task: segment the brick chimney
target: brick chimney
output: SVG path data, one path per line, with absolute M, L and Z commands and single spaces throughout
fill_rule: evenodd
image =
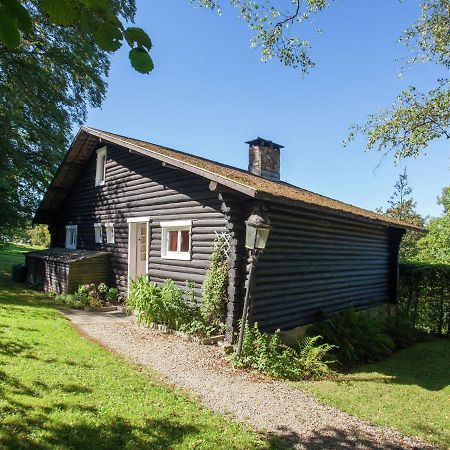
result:
M 253 174 L 260 176 L 267 179 L 276 181 L 280 180 L 280 150 L 283 146 L 259 137 L 245 143 L 249 144 L 249 162 L 248 171 Z

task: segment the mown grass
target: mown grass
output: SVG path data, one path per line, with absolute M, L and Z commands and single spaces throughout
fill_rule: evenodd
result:
M 335 380 L 328 380 L 295 384 L 301 389 L 308 391 L 325 403 L 376 424 L 398 430 L 403 433 L 420 438 L 443 448 L 450 448 L 450 339 L 441 338 L 417 344 L 410 348 L 398 352 L 381 362 L 367 365 L 346 375 L 341 375 Z
M 30 290 L 10 280 L 10 266 L 22 260 L 21 253 L 31 248 L 5 245 L 0 250 L 0 448 L 9 449 L 170 449 L 222 449 L 281 448 L 279 440 L 260 437 L 229 419 L 202 408 L 197 400 L 158 381 L 157 376 L 144 369 L 133 366 L 96 344 L 78 335 L 44 294 Z

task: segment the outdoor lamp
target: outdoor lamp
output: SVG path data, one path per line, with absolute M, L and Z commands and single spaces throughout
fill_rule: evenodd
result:
M 250 293 L 253 283 L 253 273 L 256 262 L 261 252 L 265 247 L 267 242 L 270 230 L 270 222 L 268 218 L 265 219 L 255 210 L 245 223 L 246 223 L 246 238 L 245 247 L 251 251 L 250 264 L 248 276 L 248 282 L 244 302 L 237 351 L 237 357 L 240 357 L 242 350 L 244 336 L 250 302 Z
M 270 230 L 270 220 L 264 218 L 255 211 L 248 219 L 245 223 L 246 223 L 246 235 L 245 248 L 252 250 L 263 250 L 266 245 Z

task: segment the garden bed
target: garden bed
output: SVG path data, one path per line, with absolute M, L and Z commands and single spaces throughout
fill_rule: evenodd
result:
M 85 306 L 84 309 L 85 311 L 92 312 L 108 312 L 117 311 L 118 309 L 118 307 L 113 305 L 107 305 L 103 306 L 94 307 L 90 306 Z
M 225 336 L 223 334 L 219 335 L 211 336 L 202 336 L 194 335 L 181 331 L 176 330 L 164 325 L 153 322 L 149 324 L 148 328 L 154 329 L 163 333 L 168 334 L 173 334 L 180 337 L 185 340 L 197 343 L 203 345 L 215 345 L 224 340 Z M 135 314 L 133 314 L 134 320 L 138 323 L 137 319 Z

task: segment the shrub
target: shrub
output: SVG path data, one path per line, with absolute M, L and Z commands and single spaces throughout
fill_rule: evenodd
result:
M 88 298 L 86 294 L 82 294 L 78 293 L 70 294 L 54 295 L 53 300 L 57 303 L 64 305 L 70 308 L 77 309 L 81 309 L 85 307 L 88 303 Z
M 175 284 L 172 280 L 168 279 L 162 287 L 160 287 L 154 283 L 149 283 L 144 275 L 131 282 L 127 304 L 127 308 L 136 310 L 138 322 L 149 326 L 152 322 L 165 325 L 176 330 L 189 323 L 195 316 L 195 309 L 189 306 L 185 299 L 185 295 L 179 286 Z
M 107 285 L 105 283 L 101 283 L 97 286 L 97 290 L 99 294 L 107 294 L 109 289 Z
M 406 316 L 399 312 L 395 315 L 393 323 L 389 326 L 389 333 L 394 341 L 396 348 L 405 348 L 415 343 L 423 340 L 427 336 L 423 331 L 416 329 L 410 319 Z
M 77 292 L 80 294 L 85 294 L 87 296 L 89 292 L 91 289 L 91 285 L 89 284 L 83 284 L 85 285 L 80 285 Z
M 206 337 L 212 336 L 218 333 L 223 333 L 225 330 L 225 328 L 218 329 L 216 326 L 206 324 L 202 319 L 197 317 L 191 320 L 191 321 L 180 326 L 180 331 L 184 332 L 191 335 L 198 336 L 208 336 Z
M 241 356 L 238 358 L 235 352 L 230 357 L 231 362 L 238 367 L 251 368 L 267 375 L 279 378 L 285 378 L 293 380 L 319 378 L 331 372 L 330 365 L 332 362 L 325 359 L 332 348 L 330 344 L 317 344 L 318 338 L 304 338 L 299 344 L 298 349 L 291 348 L 283 343 L 279 330 L 272 334 L 264 333 L 259 330 L 257 322 L 251 326 L 247 326 L 244 338 Z
M 399 300 L 398 308 L 401 313 L 409 318 L 414 326 L 427 332 L 441 335 L 445 334 L 450 335 L 450 265 L 442 264 L 435 264 L 411 262 L 401 262 L 400 267 Z
M 191 310 L 183 298 L 183 292 L 179 286 L 168 278 L 161 289 L 161 295 L 163 307 L 161 320 L 160 322 L 176 330 L 179 330 L 180 326 L 189 322 L 193 315 Z
M 161 288 L 154 283 L 149 283 L 144 275 L 131 282 L 129 293 L 126 304 L 128 308 L 136 311 L 138 322 L 148 325 L 153 322 L 157 322 L 161 315 L 160 311 L 162 307 L 161 302 Z
M 307 334 L 310 336 L 322 336 L 324 342 L 335 346 L 335 355 L 339 362 L 346 364 L 353 364 L 368 361 L 375 361 L 390 354 L 396 345 L 388 332 L 386 321 L 374 314 L 360 313 L 350 309 L 335 315 L 324 321 L 316 324 L 309 328 Z
M 118 300 L 119 294 L 118 289 L 113 287 L 110 287 L 107 293 L 107 300 L 110 302 L 115 302 Z
M 88 297 L 88 305 L 92 307 L 101 307 L 109 297 L 108 296 L 110 290 L 113 297 L 115 292 L 117 300 L 118 292 L 116 288 L 109 288 L 105 283 L 101 283 L 96 286 L 93 282 L 88 284 L 80 285 L 77 292 Z

